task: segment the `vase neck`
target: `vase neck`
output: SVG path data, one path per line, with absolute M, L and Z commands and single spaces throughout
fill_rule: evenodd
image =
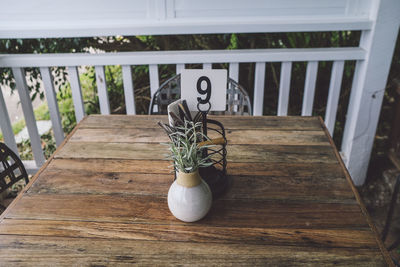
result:
M 180 172 L 177 173 L 177 179 L 176 181 L 179 185 L 190 188 L 190 187 L 194 187 L 200 184 L 201 182 L 201 178 L 197 169 L 195 172 L 188 173 Z

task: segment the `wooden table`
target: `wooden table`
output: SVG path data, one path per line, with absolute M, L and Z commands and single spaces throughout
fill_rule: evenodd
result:
M 167 206 L 166 195 L 173 178 L 168 167 L 171 163 L 164 160 L 165 146 L 158 144 L 168 138 L 155 122 L 168 119 L 162 116 L 125 116 L 90 116 L 84 119 L 0 218 L 0 266 L 19 265 L 114 265 L 118 263 L 160 265 L 196 264 L 205 265 L 281 265 L 285 266 L 308 265 L 380 266 L 389 264 L 390 260 L 353 185 L 321 120 L 316 117 L 216 117 L 226 126 L 228 142 L 228 173 L 233 179 L 232 186 L 223 197 L 214 201 L 210 213 L 198 223 L 183 223 L 172 217 Z

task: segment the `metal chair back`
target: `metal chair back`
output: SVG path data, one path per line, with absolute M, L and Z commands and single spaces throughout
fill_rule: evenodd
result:
M 175 101 L 180 98 L 181 92 L 181 88 L 180 84 L 181 75 L 179 74 L 164 82 L 152 97 L 151 100 L 149 110 L 149 114 L 152 115 L 160 114 L 165 115 L 167 114 L 167 106 L 171 103 Z M 211 114 L 220 115 L 252 115 L 252 109 L 250 99 L 248 94 L 246 90 L 239 84 L 232 79 L 228 78 L 227 87 L 227 107 L 225 111 L 219 112 L 211 112 Z
M 13 185 L 23 179 L 27 185 L 29 181 L 28 175 L 22 162 L 16 154 L 2 142 L 0 142 L 0 163 L 1 161 L 0 170 L 0 193 L 11 187 Z

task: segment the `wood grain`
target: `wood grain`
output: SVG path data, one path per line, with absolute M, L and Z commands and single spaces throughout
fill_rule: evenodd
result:
M 337 161 L 331 148 L 327 146 L 306 146 L 298 145 L 295 150 L 291 146 L 277 145 L 231 145 L 227 147 L 227 158 L 228 162 L 294 162 L 308 162 L 333 163 Z M 72 158 L 91 159 L 95 158 L 114 159 L 127 159 L 150 160 L 161 160 L 165 159 L 168 152 L 166 146 L 159 144 L 137 143 L 103 143 L 81 142 L 69 142 L 54 158 Z
M 167 201 L 165 197 L 143 195 L 138 196 L 104 195 L 82 195 L 76 194 L 70 195 L 26 194 L 9 213 L 6 218 L 31 219 L 70 220 L 127 222 L 157 223 L 180 224 L 168 210 Z M 320 227 L 327 228 L 331 227 L 340 228 L 367 227 L 365 219 L 360 212 L 360 207 L 356 204 L 324 203 L 314 203 L 294 201 L 256 200 L 249 199 L 227 200 L 214 200 L 210 213 L 198 224 L 203 224 L 223 227 L 227 226 L 248 227 L 302 227 L 307 228 Z
M 0 240 L 0 265 L 7 266 L 37 266 L 41 265 L 54 266 L 88 265 L 93 266 L 103 266 L 120 264 L 155 265 L 171 266 L 182 265 L 199 265 L 203 266 L 218 265 L 252 265 L 263 266 L 267 265 L 278 266 L 301 266 L 305 265 L 326 266 L 386 266 L 382 261 L 380 253 L 370 249 L 326 248 L 300 248 L 292 246 L 276 246 L 232 244 L 184 242 L 175 242 L 171 246 L 171 242 L 153 241 L 70 238 L 53 237 L 39 238 L 32 236 L 6 236 Z
M 269 131 L 259 130 L 226 130 L 226 136 L 229 144 L 258 144 L 291 145 L 321 145 L 330 146 L 323 131 L 296 131 L 292 130 L 284 131 L 279 131 L 273 130 Z M 71 142 L 86 142 L 127 143 L 153 143 L 168 142 L 169 138 L 162 129 L 140 128 L 124 128 L 120 129 L 116 128 L 108 128 L 104 129 L 100 128 L 84 128 L 78 130 L 76 134 L 71 138 Z M 218 136 L 211 133 L 209 138 L 218 137 Z
M 75 170 L 65 170 L 61 172 L 58 170 L 45 170 L 41 175 L 40 179 L 32 186 L 28 192 L 30 194 L 94 194 L 145 195 L 166 196 L 170 185 L 173 181 L 174 177 L 173 173 L 165 174 L 152 174 L 121 172 L 94 172 L 90 170 L 83 171 Z M 327 203 L 354 203 L 354 196 L 348 189 L 348 184 L 344 181 L 342 177 L 323 177 L 317 176 L 313 177 L 307 176 L 304 177 L 247 176 L 230 175 L 231 187 L 221 199 L 247 199 L 294 200 Z
M 208 116 L 212 119 L 216 119 L 222 123 L 226 129 L 245 129 L 282 130 L 313 130 L 315 131 L 322 130 L 318 117 L 310 117 L 288 116 L 284 117 L 268 116 L 254 116 L 250 117 L 244 116 Z M 119 129 L 126 128 L 160 128 L 157 124 L 158 120 L 168 124 L 167 116 L 161 115 L 152 115 L 154 116 L 140 115 L 131 116 L 129 115 L 114 115 L 108 116 L 96 115 L 92 115 L 87 118 L 85 124 L 80 128 L 115 128 Z
M 369 225 L 365 208 L 359 205 L 357 195 L 332 143 L 319 119 L 314 117 L 215 117 L 225 125 L 228 139 L 228 174 L 232 180 L 231 186 L 223 197 L 213 201 L 212 209 L 204 219 L 195 223 L 183 223 L 174 218 L 168 210 L 166 195 L 173 178 L 168 166 L 172 163 L 165 159 L 166 147 L 159 144 L 166 136 L 155 122 L 167 120 L 165 116 L 113 116 L 89 116 L 82 121 L 57 152 L 0 219 L 0 266 L 32 266 L 51 265 L 80 266 L 133 265 L 202 265 L 343 266 L 386 266 L 384 256 L 390 266 L 387 253 Z
M 245 163 L 235 162 L 229 162 L 227 171 L 231 175 L 273 176 L 296 177 L 321 177 L 321 179 L 332 177 L 342 177 L 344 181 L 343 171 L 341 167 L 337 162 L 329 163 L 305 163 L 283 162 L 249 162 Z M 52 170 L 67 171 L 71 170 L 71 166 L 74 166 L 73 170 L 92 171 L 95 165 L 97 172 L 112 172 L 117 173 L 121 172 L 142 173 L 148 173 L 169 174 L 171 162 L 163 160 L 143 160 L 117 159 L 97 159 L 99 158 L 80 160 L 82 159 L 67 159 L 60 158 L 52 160 L 48 168 Z
M 7 219 L 0 226 L 0 234 L 17 235 L 72 237 L 143 240 L 182 242 L 201 242 L 250 244 L 284 246 L 346 248 L 367 248 L 374 249 L 376 246 L 376 242 L 368 228 L 353 229 L 337 231 L 336 229 L 268 228 L 249 228 L 217 227 L 200 225 L 156 224 L 104 222 L 76 221 L 33 220 Z

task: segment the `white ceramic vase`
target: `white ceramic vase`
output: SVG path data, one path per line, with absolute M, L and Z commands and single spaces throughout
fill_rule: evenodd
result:
M 210 189 L 206 182 L 203 181 L 199 174 L 198 169 L 194 172 L 190 173 L 177 172 L 177 178 L 170 187 L 168 194 L 168 206 L 171 212 L 176 218 L 185 222 L 194 222 L 203 218 L 208 212 L 212 203 L 212 194 Z

